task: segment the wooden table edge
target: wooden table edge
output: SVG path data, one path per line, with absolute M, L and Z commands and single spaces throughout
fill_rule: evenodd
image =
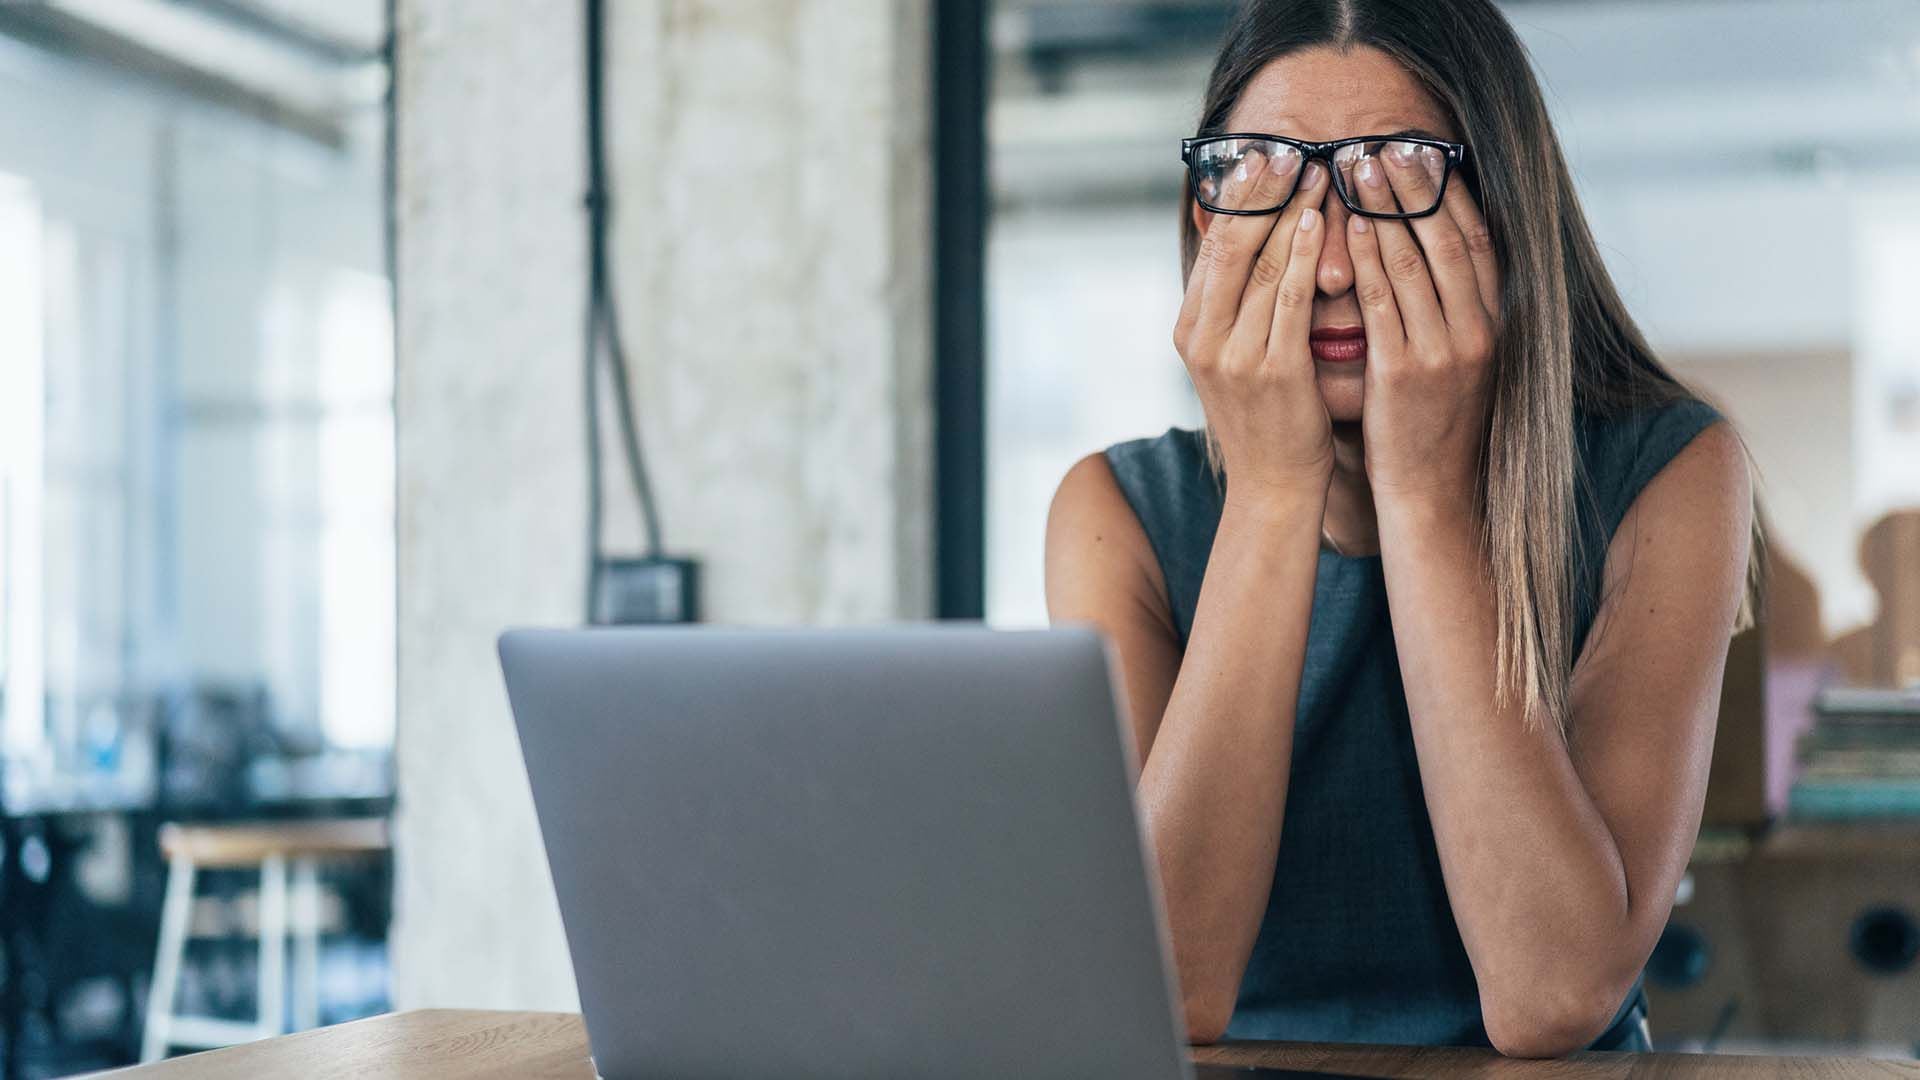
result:
M 297 1077 L 314 1080 L 372 1075 L 426 1080 L 496 1077 L 590 1080 L 594 1077 L 583 1018 L 578 1013 L 487 1009 L 430 1008 L 398 1011 L 262 1041 L 94 1074 L 88 1080 L 145 1080 Z M 1490 1050 L 1469 1047 L 1265 1042 L 1230 1042 L 1192 1049 L 1195 1062 L 1320 1070 L 1372 1077 L 1702 1077 L 1783 1075 L 1810 1078 L 1920 1077 L 1920 1062 L 1864 1058 L 1585 1052 L 1546 1061 L 1505 1058 Z

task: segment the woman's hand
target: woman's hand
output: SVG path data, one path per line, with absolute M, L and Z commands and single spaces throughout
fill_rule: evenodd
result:
M 1499 326 L 1500 280 L 1489 233 L 1463 181 L 1454 177 L 1438 212 L 1407 221 L 1351 216 L 1348 243 L 1368 346 L 1363 393 L 1363 430 L 1367 473 L 1376 500 L 1408 497 L 1471 501 L 1481 468 L 1491 362 Z M 1363 159 L 1353 170 L 1359 204 L 1371 209 L 1397 211 L 1401 205 L 1429 205 L 1433 199 L 1432 173 L 1439 151 L 1427 147 L 1401 157 L 1391 152 Z
M 1230 501 L 1324 497 L 1334 461 L 1329 418 L 1318 388 L 1308 341 L 1317 266 L 1327 226 L 1319 207 L 1329 186 L 1323 165 L 1309 162 L 1298 191 L 1281 214 L 1252 216 L 1216 215 L 1210 223 L 1193 266 L 1173 341 L 1186 365 L 1228 469 Z M 1230 177 L 1216 202 L 1224 206 L 1251 205 L 1282 192 L 1294 179 L 1290 166 L 1275 166 L 1253 153 L 1243 172 Z

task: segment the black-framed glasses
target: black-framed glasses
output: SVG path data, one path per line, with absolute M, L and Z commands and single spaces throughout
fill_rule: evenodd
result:
M 1468 147 L 1462 143 L 1414 135 L 1374 135 L 1318 143 L 1261 133 L 1230 133 L 1181 140 L 1181 159 L 1188 166 L 1189 188 L 1196 201 L 1209 212 L 1234 215 L 1261 215 L 1281 211 L 1296 192 L 1308 162 L 1318 159 L 1325 163 L 1336 193 L 1350 213 L 1376 218 L 1404 219 L 1428 216 L 1439 209 L 1449 177 L 1466 159 Z M 1360 172 L 1369 161 L 1372 168 L 1416 166 L 1424 171 L 1432 194 L 1429 202 L 1421 185 L 1387 183 L 1386 194 L 1397 210 L 1370 210 L 1359 203 Z

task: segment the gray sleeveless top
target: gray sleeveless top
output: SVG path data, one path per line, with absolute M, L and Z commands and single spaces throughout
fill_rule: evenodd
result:
M 1379 556 L 1347 557 L 1323 550 L 1319 556 L 1282 834 L 1268 906 L 1251 953 L 1227 1035 L 1234 1038 L 1440 1045 L 1488 1045 L 1473 972 L 1450 909 L 1418 770 Z M 1575 656 L 1597 613 L 1606 544 L 1642 487 L 1718 413 L 1689 399 L 1603 418 L 1581 414 L 1576 419 L 1577 529 Z M 1113 444 L 1105 452 L 1115 477 L 1148 536 L 1166 581 L 1170 608 L 1184 649 L 1222 506 L 1222 494 L 1206 464 L 1202 431 L 1175 427 L 1161 435 Z M 1644 975 L 1637 979 L 1595 1049 L 1646 1050 Z

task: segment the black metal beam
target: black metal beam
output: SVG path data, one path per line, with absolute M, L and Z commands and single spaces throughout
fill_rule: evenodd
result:
M 1165 56 L 1170 53 L 1191 50 L 1210 51 L 1217 47 L 1236 6 L 1231 3 L 1115 3 L 1057 2 L 1032 5 L 1024 10 L 1026 47 L 1034 52 L 1059 55 L 1065 58 L 1121 55 Z
M 979 619 L 985 615 L 985 383 L 984 320 L 987 177 L 985 123 L 989 72 L 988 68 L 986 0 L 936 0 L 934 16 L 933 171 L 934 237 L 935 494 L 936 616 L 947 619 Z

